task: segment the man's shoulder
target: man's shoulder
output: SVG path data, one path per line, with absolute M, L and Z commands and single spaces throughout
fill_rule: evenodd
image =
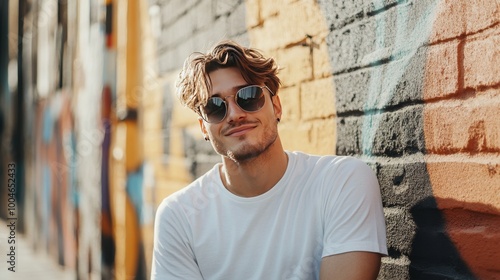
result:
M 368 166 L 367 163 L 360 159 L 352 156 L 334 155 L 319 155 L 306 153 L 297 151 L 287 152 L 290 157 L 298 164 L 306 164 L 313 165 L 317 167 L 325 166 L 324 167 L 352 168 L 356 169 L 362 167 Z
M 351 177 L 358 177 L 371 178 L 375 177 L 375 172 L 368 164 L 368 163 L 359 158 L 349 156 L 327 155 L 315 155 L 298 152 L 289 153 L 290 159 L 294 162 L 290 166 L 290 176 L 300 177 L 322 182 L 326 184 L 343 181 Z
M 213 190 L 217 188 L 216 177 L 218 176 L 217 167 L 216 166 L 184 187 L 172 193 L 163 199 L 159 206 L 159 210 L 161 208 L 165 209 L 166 208 L 173 209 L 177 208 L 181 205 L 185 206 L 196 202 L 199 196 L 206 193 L 210 193 L 215 191 Z

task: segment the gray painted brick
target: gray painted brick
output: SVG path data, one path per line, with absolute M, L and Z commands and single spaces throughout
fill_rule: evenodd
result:
M 321 9 L 324 13 L 325 18 L 330 26 L 334 29 L 338 29 L 346 25 L 351 23 L 360 18 L 364 16 L 364 6 L 367 6 L 370 1 L 368 0 L 318 0 L 318 4 L 320 5 Z
M 406 2 L 406 0 L 375 0 L 371 1 L 368 1 L 367 5 L 366 5 L 364 10 L 367 15 L 373 14 L 377 13 L 394 6 L 395 4 Z
M 244 2 L 239 5 L 237 5 L 233 12 L 231 12 L 229 16 L 227 18 L 228 36 L 232 37 L 241 34 L 246 33 L 247 30 L 246 25 L 246 6 Z
M 197 43 L 193 38 L 189 38 L 189 39 L 183 41 L 176 46 L 176 50 L 177 56 L 174 64 L 173 64 L 175 68 L 181 68 L 183 64 L 186 59 L 196 50 L 197 50 Z
M 213 46 L 219 40 L 226 38 L 226 18 L 220 18 L 202 30 L 195 30 L 195 24 L 191 24 L 182 32 L 179 31 L 180 25 L 168 29 L 162 32 L 170 36 L 171 44 L 161 49 L 160 47 L 160 73 L 164 73 L 181 68 L 185 60 L 189 55 L 196 51 L 204 52 Z M 189 22 L 190 15 L 182 17 L 186 20 L 182 22 Z
M 181 15 L 186 14 L 189 10 L 193 8 L 198 1 L 199 0 L 172 0 L 168 1 L 164 1 L 164 3 L 160 3 L 161 8 L 162 22 L 162 26 L 166 27 L 171 25 L 175 23 Z M 162 34 L 163 37 L 163 31 Z
M 178 43 L 187 39 L 193 34 L 197 28 L 197 23 L 194 19 L 195 15 L 191 12 L 179 18 L 171 28 L 173 31 L 172 35 L 173 33 L 174 38 L 171 40 L 175 43 Z
M 362 119 L 357 117 L 337 117 L 337 143 L 336 154 L 341 155 L 358 155 L 362 154 L 361 147 L 361 135 Z
M 385 110 L 398 105 L 406 103 L 420 103 L 423 99 L 422 94 L 423 86 L 422 81 L 425 74 L 425 52 L 428 48 L 422 48 L 410 58 L 406 58 L 394 61 L 380 66 L 361 69 L 353 72 L 335 76 L 334 81 L 336 89 L 336 108 L 339 115 L 362 112 L 369 110 Z
M 200 51 L 204 52 L 212 47 L 219 41 L 225 39 L 229 38 L 227 30 L 227 17 L 220 17 L 213 22 L 211 26 L 194 34 L 195 39 L 197 43 L 196 44 L 196 51 Z
M 401 208 L 392 208 L 388 209 L 385 209 L 385 214 L 387 234 L 387 244 L 390 256 L 396 258 L 403 254 L 408 256 L 411 252 L 413 236 L 414 236 L 416 227 L 414 222 L 410 214 L 407 209 Z
M 160 41 L 159 49 L 162 50 L 169 48 L 177 47 L 177 43 L 178 44 L 192 36 L 193 33 L 196 29 L 196 22 L 192 20 L 192 18 L 189 14 L 181 17 L 170 26 L 163 29 L 162 32 L 162 38 Z
M 373 155 L 377 155 L 393 157 L 425 152 L 425 147 L 423 127 L 423 105 L 417 105 L 415 106 L 409 106 L 397 111 L 374 115 L 371 125 L 364 124 L 362 131 L 362 137 L 365 137 L 367 143 L 372 146 L 367 147 L 363 147 L 364 152 Z M 365 117 L 365 122 L 367 121 Z
M 214 0 L 212 1 L 214 10 L 214 14 L 216 17 L 225 16 L 229 15 L 238 5 L 244 5 L 244 2 L 242 2 L 238 0 Z
M 189 12 L 189 17 L 190 15 L 191 19 L 195 24 L 195 28 L 196 30 L 205 29 L 211 25 L 215 18 L 212 5 L 212 2 L 208 0 L 204 0 L 206 1 L 202 1 L 197 5 Z
M 186 156 L 186 161 L 189 167 L 190 172 L 193 178 L 197 178 L 212 168 L 214 164 L 221 161 L 221 158 L 215 152 L 209 142 L 203 140 L 198 137 L 194 137 L 191 133 L 186 130 L 183 130 L 183 134 L 184 152 Z
M 360 154 L 365 154 L 371 156 L 386 156 L 393 157 L 421 153 L 425 152 L 425 146 L 423 128 L 423 105 L 416 105 L 414 106 L 409 106 L 394 112 L 387 112 L 376 114 L 369 116 L 337 117 L 337 154 L 345 155 Z
M 175 49 L 162 52 L 159 56 L 159 72 L 161 73 L 165 73 L 170 71 L 174 69 L 176 69 L 176 61 L 178 56 L 176 50 Z
M 379 275 L 377 279 L 380 280 L 403 280 L 410 279 L 408 265 L 406 261 L 402 261 L 398 259 L 394 260 L 393 260 L 389 263 L 382 263 L 381 268 Z
M 330 58 L 334 73 L 350 72 L 359 68 L 382 64 L 392 60 L 399 60 L 404 59 L 409 60 L 415 55 L 415 51 L 420 47 L 426 45 L 432 30 L 433 14 L 432 8 L 425 9 L 421 7 L 421 4 L 417 5 L 410 3 L 403 5 L 397 5 L 396 7 L 371 17 L 362 18 L 355 22 L 340 29 L 330 32 L 327 37 L 327 44 L 329 48 Z
M 335 31 L 329 33 L 326 39 L 330 55 L 330 64 L 332 65 L 334 74 L 349 71 L 363 66 L 363 58 L 367 55 L 375 51 L 376 35 L 374 22 L 365 20 Z M 369 63 L 364 63 L 365 67 Z
M 432 190 L 430 186 L 430 182 L 425 162 L 424 163 L 422 154 L 410 157 L 406 157 L 401 159 L 389 161 L 381 161 L 377 163 L 377 176 L 380 185 L 384 206 L 396 207 L 412 207 L 416 205 L 426 198 L 432 196 Z M 420 160 L 416 159 L 421 156 Z
M 370 92 L 369 83 L 371 76 L 371 71 L 368 69 L 364 69 L 346 74 L 334 76 L 334 81 L 336 96 L 336 110 L 339 115 L 355 111 L 363 112 L 365 108 L 367 94 Z

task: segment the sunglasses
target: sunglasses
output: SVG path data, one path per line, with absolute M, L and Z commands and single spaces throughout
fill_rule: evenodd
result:
M 213 97 L 209 98 L 206 105 L 200 107 L 200 115 L 207 123 L 219 123 L 226 117 L 228 109 L 228 105 L 225 99 L 234 96 L 236 104 L 245 112 L 257 112 L 264 106 L 265 102 L 264 88 L 268 90 L 272 96 L 276 95 L 266 86 L 262 86 L 252 85 L 239 89 L 235 95 L 227 96 L 225 98 L 217 97 Z

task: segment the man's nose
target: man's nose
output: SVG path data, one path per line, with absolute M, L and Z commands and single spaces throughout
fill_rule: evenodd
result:
M 237 104 L 235 99 L 234 96 L 229 96 L 227 97 L 226 98 L 227 109 L 226 116 L 226 121 L 229 122 L 233 122 L 243 118 L 246 117 L 247 112 L 241 109 L 239 105 Z

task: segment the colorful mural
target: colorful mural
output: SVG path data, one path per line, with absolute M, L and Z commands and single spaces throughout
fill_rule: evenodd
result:
M 36 249 L 45 252 L 59 264 L 74 271 L 77 279 L 146 279 L 148 274 L 142 230 L 152 219 L 145 219 L 144 208 L 150 205 L 143 203 L 143 165 L 140 151 L 137 147 L 138 127 L 137 96 L 127 94 L 137 92 L 138 83 L 127 77 L 141 75 L 140 40 L 127 42 L 124 37 L 141 36 L 140 23 L 143 6 L 116 2 L 95 0 L 91 1 L 18 1 L 0 5 L 1 14 L 19 9 L 20 13 L 9 13 L 9 23 L 22 22 L 24 26 L 9 26 L 2 18 L 1 29 L 8 30 L 11 46 L 1 45 L 0 55 L 8 61 L 2 60 L 0 76 L 2 81 L 1 110 L 2 165 L 14 160 L 21 171 L 24 163 L 27 169 L 24 176 L 19 170 L 18 175 L 26 181 L 18 187 L 21 229 Z M 121 136 L 117 129 L 124 125 L 128 128 L 122 143 L 126 138 L 124 165 L 112 165 L 119 156 L 116 136 Z M 18 60 L 22 65 L 16 86 L 6 82 L 16 80 L 15 72 L 6 70 Z M 14 139 L 11 132 L 21 129 L 19 137 Z M 12 142 L 14 154 L 4 148 Z M 0 192 L 4 198 L 6 190 L 2 188 Z M 22 29 L 25 33 L 16 33 L 16 29 Z M 124 108 L 128 115 L 120 115 Z M 11 99 L 13 94 L 22 98 Z M 118 47 L 128 51 L 118 52 Z

